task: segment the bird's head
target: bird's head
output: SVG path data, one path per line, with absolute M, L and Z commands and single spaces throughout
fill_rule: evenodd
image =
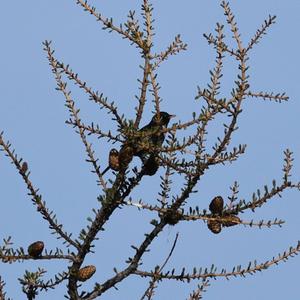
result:
M 159 122 L 157 122 L 157 114 L 154 115 L 151 121 L 151 122 L 156 123 L 158 123 L 163 126 L 167 126 L 171 118 L 175 117 L 175 115 L 170 115 L 169 113 L 165 112 L 161 111 L 163 112 L 159 112 L 161 113 L 159 114 L 160 118 Z

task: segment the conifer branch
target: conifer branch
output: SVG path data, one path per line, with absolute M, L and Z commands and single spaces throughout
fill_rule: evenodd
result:
M 250 51 L 263 37 L 271 25 L 275 24 L 275 16 L 270 16 L 256 32 L 252 39 L 244 46 L 235 17 L 228 2 L 222 0 L 221 5 L 235 46 L 226 40 L 224 26 L 220 23 L 216 23 L 215 34 L 204 34 L 206 41 L 213 47 L 216 54 L 215 63 L 209 73 L 209 81 L 205 88 L 199 87 L 195 98 L 199 100 L 199 108 L 184 122 L 179 120 L 170 125 L 171 114 L 161 111 L 161 103 L 160 86 L 157 79 L 160 65 L 170 57 L 188 48 L 179 35 L 162 51 L 154 52 L 153 47 L 155 35 L 153 13 L 153 7 L 149 0 L 142 1 L 140 18 L 136 16 L 135 11 L 130 10 L 124 23 L 117 26 L 112 19 L 104 16 L 85 0 L 73 0 L 98 21 L 105 30 L 116 33 L 138 49 L 142 62 L 140 66 L 142 71 L 139 80 L 139 92 L 136 96 L 135 118 L 131 120 L 120 113 L 117 105 L 90 87 L 67 65 L 57 59 L 48 40 L 43 43 L 51 69 L 55 77 L 57 88 L 63 94 L 70 116 L 66 123 L 74 128 L 84 146 L 87 157 L 86 161 L 92 164 L 92 173 L 96 174 L 97 183 L 101 186 L 101 193 L 97 198 L 99 207 L 91 209 L 95 215 L 87 218 L 89 224 L 81 230 L 76 240 L 63 230 L 54 213 L 48 209 L 39 192 L 33 185 L 29 178 L 30 173 L 28 163 L 19 158 L 8 142 L 4 141 L 3 131 L 0 135 L 0 148 L 10 160 L 24 180 L 34 205 L 48 223 L 51 230 L 59 236 L 68 247 L 73 246 L 76 252 L 64 251 L 58 248 L 54 251 L 44 251 L 44 241 L 37 241 L 29 245 L 27 252 L 21 247 L 13 249 L 11 239 L 4 239 L 4 245 L 0 247 L 0 262 L 9 263 L 33 260 L 38 261 L 46 260 L 65 261 L 69 264 L 67 271 L 55 275 L 53 280 L 41 280 L 46 271 L 40 268 L 36 272 L 25 271 L 23 278 L 18 278 L 27 299 L 34 299 L 40 291 L 52 289 L 67 280 L 67 297 L 71 300 L 90 300 L 101 296 L 121 282 L 134 275 L 150 279 L 149 284 L 140 299 L 154 299 L 156 289 L 162 280 L 189 282 L 196 279 L 198 285 L 189 296 L 188 300 L 200 300 L 209 284 L 209 279 L 240 277 L 257 273 L 292 257 L 300 252 L 300 243 L 275 257 L 262 263 L 250 262 L 247 267 L 237 266 L 230 271 L 219 269 L 213 265 L 209 268 L 194 268 L 189 273 L 186 269 L 165 271 L 165 267 L 174 253 L 178 238 L 178 233 L 164 262 L 149 270 L 141 270 L 144 256 L 155 246 L 154 240 L 169 226 L 176 226 L 180 222 L 202 221 L 213 234 L 218 234 L 223 229 L 239 225 L 262 228 L 283 225 L 284 221 L 279 219 L 255 221 L 241 219 L 242 213 L 247 210 L 255 210 L 288 189 L 300 189 L 300 182 L 291 181 L 291 174 L 293 163 L 293 153 L 288 149 L 284 151 L 284 159 L 282 179 L 278 185 L 273 179 L 271 188 L 265 184 L 262 192 L 259 188 L 248 202 L 239 196 L 239 182 L 234 182 L 230 189 L 227 202 L 222 196 L 214 195 L 207 209 L 199 206 L 187 206 L 208 170 L 214 166 L 237 160 L 245 152 L 246 144 L 233 145 L 232 140 L 234 134 L 238 129 L 240 115 L 243 111 L 245 99 L 249 97 L 278 102 L 287 101 L 289 97 L 284 93 L 254 92 L 249 83 L 248 64 Z M 90 279 L 96 271 L 95 265 L 84 265 L 88 255 L 94 253 L 95 243 L 117 209 L 132 207 L 154 216 L 150 222 L 152 226 L 138 244 L 130 246 L 134 251 L 126 261 L 126 265 L 119 271 L 113 267 L 114 274 L 96 282 L 90 291 L 80 290 L 82 282 Z M 88 98 L 110 114 L 118 128 L 103 131 L 98 124 L 83 122 L 67 85 L 67 79 L 84 91 Z M 99 162 L 88 138 L 91 134 L 121 147 L 109 150 L 107 169 L 101 172 Z M 146 176 L 153 176 L 161 173 L 157 196 L 146 202 L 144 195 L 136 200 L 135 190 L 144 180 Z M 223 62 L 226 55 L 238 63 L 236 78 L 229 95 L 222 95 Z M 208 145 L 210 124 L 219 122 L 218 116 L 224 118 L 224 133 L 217 138 L 212 149 Z M 150 104 L 154 114 L 149 124 L 140 128 L 145 109 Z M 4 284 L 0 276 L 0 300 L 5 299 Z M 109 168 L 113 171 L 111 177 L 105 182 L 103 175 Z M 183 133 L 185 129 L 189 129 L 188 135 Z M 152 104 L 148 103 L 150 94 Z
M 119 34 L 124 38 L 129 40 L 134 44 L 136 44 L 139 48 L 143 49 L 144 46 L 143 41 L 140 36 L 135 33 L 137 32 L 130 32 L 130 30 L 124 31 L 121 25 L 119 26 L 114 25 L 113 20 L 112 18 L 107 18 L 102 15 L 102 14 L 97 12 L 95 7 L 89 5 L 87 1 L 79 0 L 77 0 L 76 3 L 81 6 L 84 10 L 88 12 L 95 17 L 97 21 L 103 24 L 103 28 L 101 28 L 105 30 L 108 29 L 109 31 L 113 31 Z
M 267 29 L 272 25 L 275 24 L 276 16 L 272 16 L 270 15 L 269 14 L 268 19 L 265 20 L 260 29 L 257 30 L 254 36 L 251 40 L 246 49 L 246 53 L 247 52 L 251 49 L 252 49 L 254 45 L 259 43 L 259 42 L 263 37 L 266 33 Z
M 108 102 L 106 97 L 104 97 L 102 93 L 100 95 L 98 91 L 93 91 L 92 88 L 88 87 L 86 82 L 81 80 L 78 76 L 78 74 L 73 72 L 69 67 L 69 65 L 66 65 L 58 61 L 54 56 L 54 50 L 51 49 L 51 42 L 46 41 L 42 44 L 46 47 L 44 49 L 47 53 L 49 63 L 52 67 L 55 66 L 56 71 L 62 70 L 67 76 L 69 80 L 74 81 L 76 85 L 77 85 L 82 89 L 89 95 L 89 100 L 93 101 L 101 106 L 101 108 L 106 108 L 110 113 L 114 115 L 114 118 L 118 123 L 121 128 L 124 126 L 122 118 L 118 113 L 117 108 L 114 104 L 114 102 L 110 103 Z
M 137 129 L 141 120 L 142 116 L 142 115 L 146 101 L 147 88 L 148 88 L 149 83 L 149 79 L 148 79 L 151 66 L 150 65 L 150 61 L 147 55 L 144 58 L 144 66 L 142 67 L 143 71 L 143 77 L 142 81 L 138 81 L 141 83 L 141 89 L 140 87 L 141 92 L 139 97 L 136 98 L 138 98 L 139 104 L 136 108 L 137 113 L 136 114 L 136 119 L 134 125 L 135 128 Z
M 109 142 L 110 141 L 118 142 L 122 143 L 125 142 L 121 139 L 120 139 L 119 135 L 114 135 L 110 132 L 112 131 L 104 132 L 100 129 L 100 128 L 98 124 L 91 123 L 91 125 L 86 125 L 81 122 L 80 124 L 76 123 L 77 122 L 72 119 L 70 119 L 65 121 L 65 123 L 74 127 L 78 127 L 78 128 L 83 130 L 86 132 L 88 132 L 88 135 L 93 135 L 91 134 L 97 135 L 98 138 L 107 138 Z
M 264 100 L 268 100 L 277 102 L 281 103 L 283 101 L 288 101 L 289 99 L 289 97 L 284 93 L 279 94 L 259 92 L 260 93 L 254 93 L 249 91 L 249 92 L 246 93 L 246 96 L 248 96 L 256 98 L 262 98 Z
M 6 292 L 4 290 L 5 282 L 3 281 L 1 275 L 0 277 L 0 300 L 11 300 L 11 298 L 6 298 Z
M 181 273 L 175 274 L 175 270 L 168 271 L 163 274 L 158 275 L 158 279 L 160 280 L 167 279 L 172 280 L 187 281 L 211 278 L 215 279 L 219 277 L 223 277 L 230 280 L 230 277 L 238 277 L 236 276 L 244 277 L 247 275 L 252 275 L 258 272 L 264 271 L 274 265 L 278 265 L 278 263 L 287 261 L 288 259 L 297 255 L 300 251 L 300 242 L 294 247 L 291 247 L 287 250 L 280 254 L 278 256 L 259 264 L 255 261 L 249 263 L 247 267 L 242 268 L 240 265 L 233 268 L 231 272 L 224 269 L 221 270 L 221 272 L 217 272 L 217 268 L 213 265 L 209 268 L 202 269 L 201 267 L 198 272 L 195 267 L 191 273 L 186 272 L 184 267 Z M 157 275 L 147 271 L 136 270 L 134 273 L 139 276 L 144 277 L 148 277 L 152 278 Z
M 188 299 L 189 300 L 199 300 L 203 298 L 203 293 L 206 292 L 206 288 L 210 286 L 209 281 L 209 279 L 205 278 L 207 279 L 202 280 L 202 283 L 198 285 L 197 289 L 194 290 Z
M 173 56 L 177 54 L 182 51 L 187 50 L 187 44 L 182 41 L 181 38 L 180 34 L 178 34 L 177 36 L 176 34 L 174 41 L 168 46 L 166 50 L 158 54 L 156 54 L 151 58 L 155 59 L 155 61 L 153 65 L 153 70 L 157 69 L 161 64 L 161 63 L 165 61 L 170 57 L 168 56 Z
M 15 155 L 15 150 L 11 150 L 11 145 L 9 141 L 5 143 L 3 136 L 3 131 L 0 134 L 0 142 L 1 150 L 5 152 L 7 156 L 15 166 L 19 172 L 25 183 L 29 192 L 28 195 L 31 196 L 33 204 L 37 207 L 37 210 L 42 216 L 49 224 L 49 228 L 53 230 L 58 236 L 64 240 L 64 242 L 77 248 L 80 246 L 71 238 L 71 234 L 66 233 L 62 229 L 62 224 L 59 224 L 56 218 L 56 215 L 46 207 L 46 202 L 42 200 L 42 195 L 38 193 L 40 190 L 35 188 L 29 178 L 30 173 L 28 170 L 28 165 L 22 158 L 19 159 L 16 153 Z
M 45 41 L 44 45 L 46 50 L 48 54 L 48 59 L 50 64 L 57 83 L 57 90 L 62 92 L 65 98 L 66 103 L 66 107 L 68 108 L 71 118 L 76 125 L 78 129 L 78 133 L 82 142 L 84 146 L 88 157 L 87 162 L 90 162 L 92 165 L 94 170 L 91 172 L 96 174 L 98 178 L 98 184 L 102 186 L 105 191 L 106 189 L 106 183 L 104 180 L 98 164 L 98 159 L 95 158 L 94 153 L 94 149 L 93 151 L 92 146 L 88 141 L 85 132 L 81 125 L 81 120 L 79 116 L 79 110 L 75 107 L 75 103 L 71 96 L 71 92 L 67 90 L 67 83 L 62 80 L 61 74 L 57 65 L 57 61 L 53 58 L 52 53 L 49 42 Z
M 146 299 L 150 300 L 152 299 L 154 295 L 154 291 L 157 286 L 157 281 L 156 276 L 154 276 L 149 283 L 149 285 L 148 287 L 141 298 L 139 299 L 142 300 Z M 155 274 L 159 274 L 161 273 L 171 257 L 176 246 L 179 234 L 177 233 L 171 249 L 167 257 L 164 262 L 161 266 L 156 266 L 154 272 Z

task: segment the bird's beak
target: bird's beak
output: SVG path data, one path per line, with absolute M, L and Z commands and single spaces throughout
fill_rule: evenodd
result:
M 170 119 L 174 118 L 175 117 L 177 116 L 175 115 L 170 115 Z

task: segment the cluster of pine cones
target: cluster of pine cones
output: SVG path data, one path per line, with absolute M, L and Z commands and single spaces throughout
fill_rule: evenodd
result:
M 224 199 L 220 196 L 216 196 L 211 202 L 209 206 L 209 210 L 210 210 L 213 216 L 220 217 L 220 220 L 215 219 L 213 220 L 208 220 L 207 225 L 210 231 L 216 234 L 220 233 L 222 229 L 222 227 L 228 227 L 236 225 L 240 223 L 241 223 L 241 221 L 239 217 L 235 215 L 223 215 Z

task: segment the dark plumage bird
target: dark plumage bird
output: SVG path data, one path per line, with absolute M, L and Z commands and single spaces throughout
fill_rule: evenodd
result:
M 159 167 L 157 156 L 157 151 L 155 148 L 161 147 L 164 141 L 165 137 L 165 133 L 160 131 L 167 127 L 171 118 L 175 117 L 175 115 L 171 115 L 166 112 L 160 112 L 158 119 L 158 114 L 155 114 L 147 125 L 138 130 L 138 135 L 131 140 L 123 144 L 120 150 L 119 155 L 119 160 L 121 168 L 125 169 L 132 160 L 133 156 L 139 156 L 143 163 L 142 172 L 146 175 L 152 176 L 156 173 Z
M 150 123 L 143 127 L 138 131 L 142 135 L 138 139 L 137 143 L 135 146 L 135 156 L 139 156 L 144 162 L 145 155 L 150 153 L 153 148 L 157 148 L 161 147 L 164 141 L 165 137 L 165 133 L 159 132 L 163 129 L 167 127 L 170 121 L 176 115 L 171 115 L 166 112 L 160 112 L 159 117 L 157 113 L 151 119 Z
M 142 174 L 151 176 L 155 174 L 159 167 L 157 156 L 157 152 L 156 148 L 161 147 L 164 141 L 165 137 L 165 133 L 160 131 L 167 127 L 169 123 L 171 118 L 175 117 L 175 115 L 171 115 L 166 112 L 160 112 L 159 117 L 156 113 L 152 118 L 150 123 L 138 130 L 139 134 L 135 137 L 125 142 L 118 153 L 116 149 L 112 149 L 109 155 L 109 165 L 102 173 L 103 176 L 110 168 L 117 171 L 121 170 L 125 170 L 134 157 L 132 156 L 139 156 L 143 163 L 142 171 L 144 173 Z M 113 165 L 118 165 L 118 167 L 114 168 Z M 118 154 L 118 158 L 116 158 L 117 152 Z
M 156 173 L 159 168 L 158 152 L 159 152 L 157 148 L 161 147 L 164 141 L 166 133 L 161 131 L 168 126 L 171 118 L 175 117 L 175 115 L 171 115 L 166 112 L 160 112 L 159 117 L 157 113 L 153 116 L 149 124 L 140 129 L 139 132 L 141 135 L 138 142 L 135 147 L 135 155 L 139 157 L 143 163 L 142 171 L 144 175 L 152 176 Z

